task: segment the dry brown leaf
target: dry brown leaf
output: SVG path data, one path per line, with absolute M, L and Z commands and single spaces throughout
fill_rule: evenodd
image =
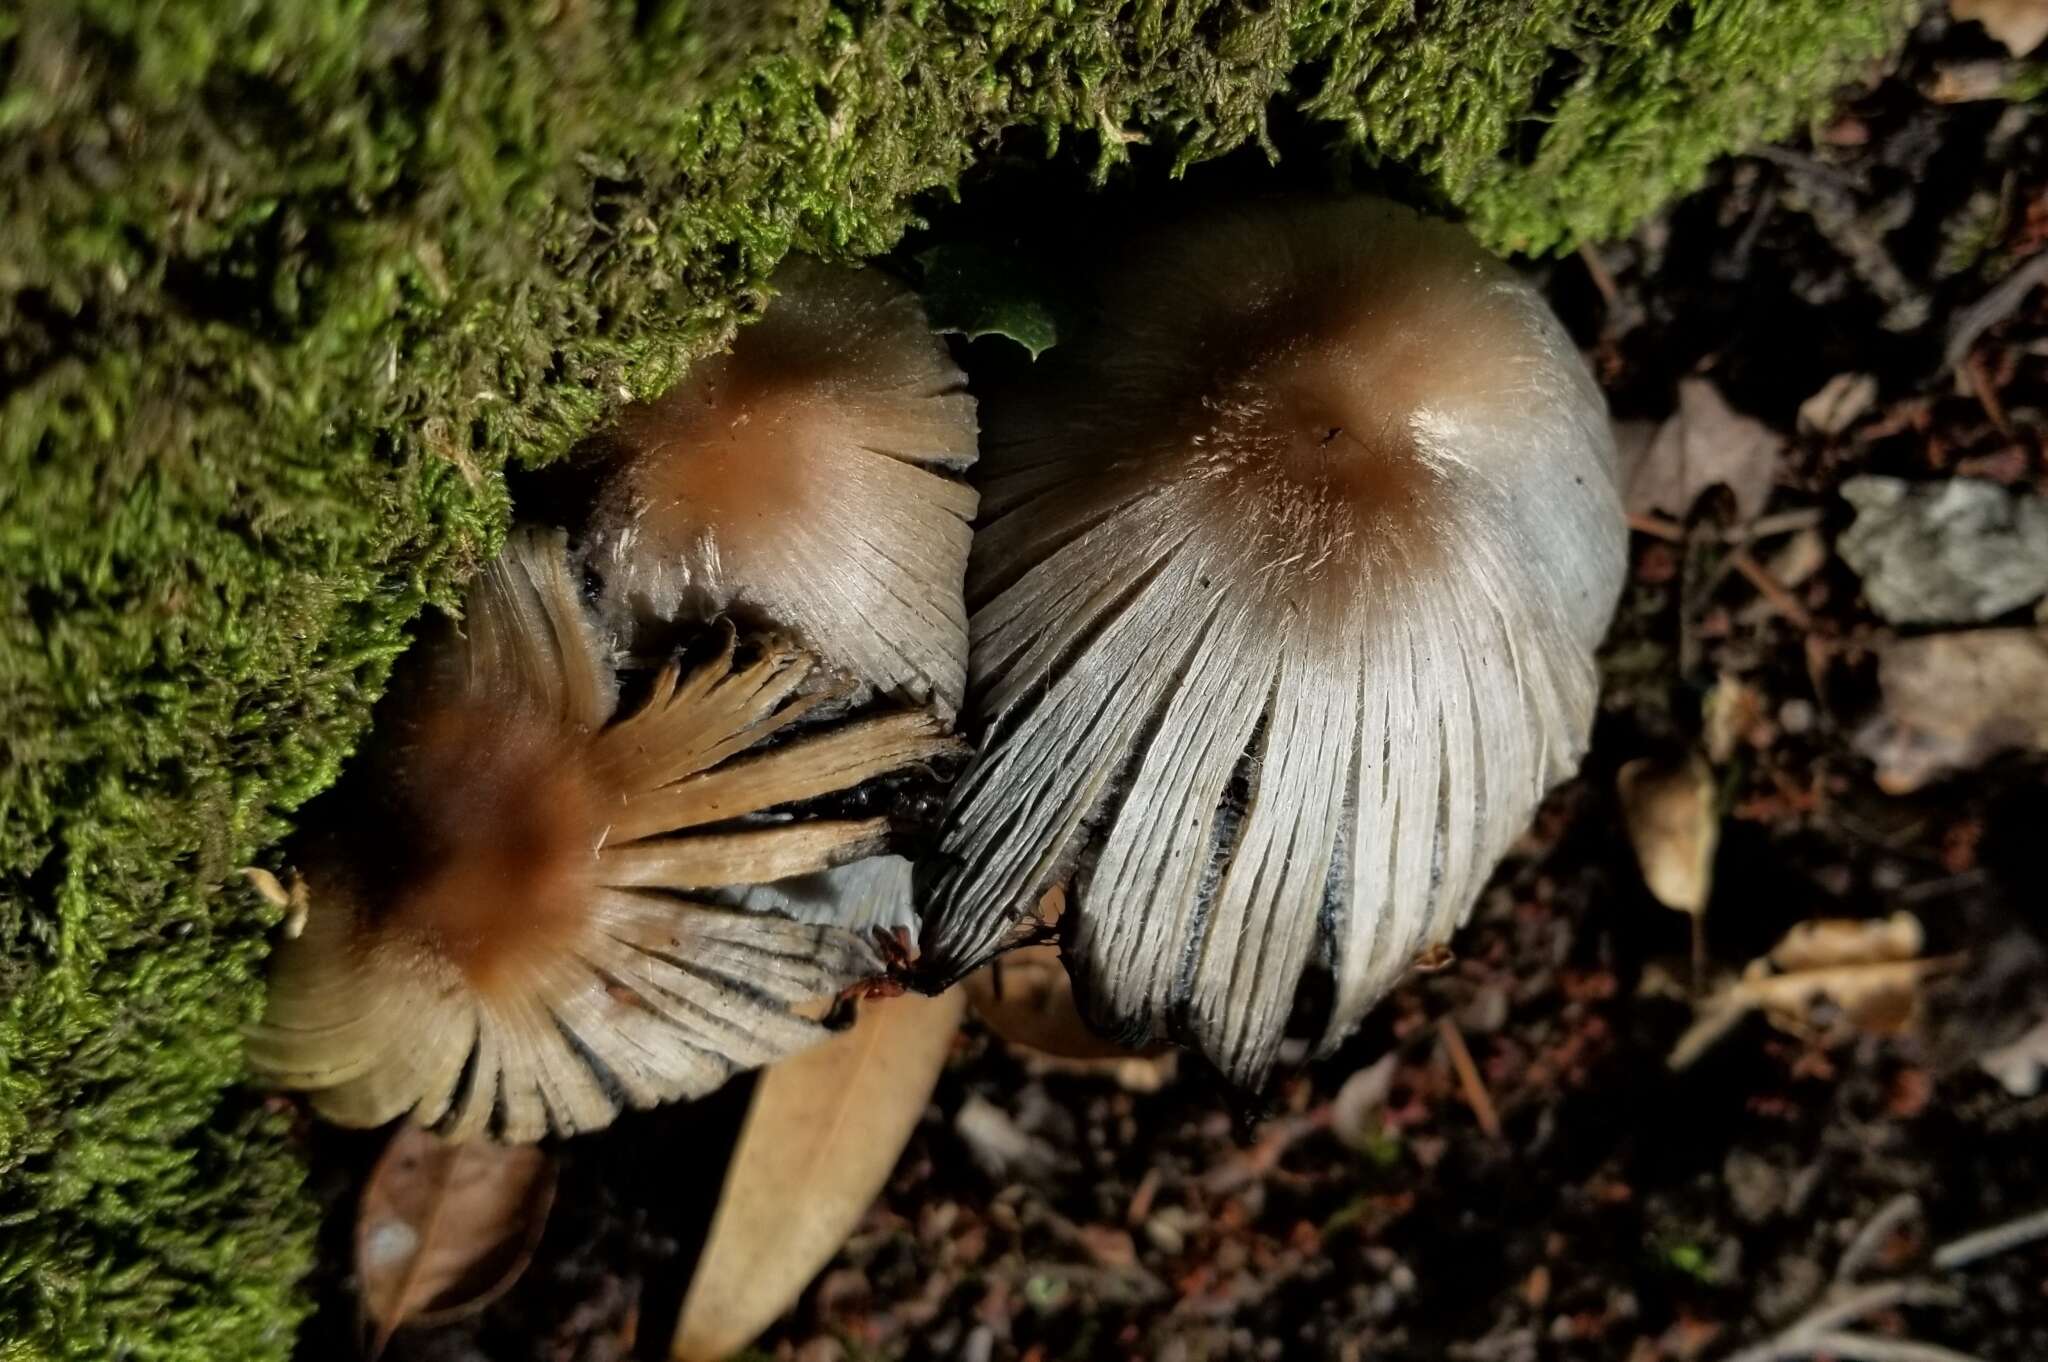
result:
M 1889 794 L 1906 794 L 1955 771 L 1971 769 L 2000 752 L 2011 750 L 2048 751 L 2048 630 L 2017 628 L 1934 634 L 1891 642 L 1879 656 L 1879 677 L 1882 690 L 1881 712 L 1856 734 L 1855 747 L 1875 763 L 1877 784 Z
M 2048 38 L 2048 0 L 1950 0 L 1950 12 L 1956 20 L 1966 22 L 1974 20 L 1982 25 L 1988 35 L 2003 45 L 2014 56 L 2025 56 Z
M 1003 955 L 968 978 L 963 985 L 970 1006 L 981 1021 L 1006 1042 L 1057 1057 L 1081 1060 L 1113 1060 L 1131 1057 L 1134 1052 L 1097 1035 L 1083 1019 L 1075 999 L 1070 977 L 1057 947 L 1043 944 L 1023 947 Z
M 1679 383 L 1677 411 L 1658 431 L 1629 475 L 1626 505 L 1630 513 L 1685 516 L 1701 494 L 1713 485 L 1726 485 L 1735 499 L 1738 523 L 1747 523 L 1762 512 L 1773 486 L 1785 440 L 1775 431 L 1730 407 L 1710 380 L 1692 377 Z
M 1791 1034 L 1808 1035 L 1816 1029 L 1815 1008 L 1824 1003 L 1834 1007 L 1843 1026 L 1868 1034 L 1889 1035 L 1904 1032 L 1917 1017 L 1922 980 L 1954 963 L 1950 959 L 1920 957 L 1924 939 L 1918 919 L 1902 911 L 1885 920 L 1817 920 L 1796 925 L 1767 956 L 1751 962 L 1740 977 L 1725 984 L 1697 1007 L 1695 1020 L 1674 1047 L 1668 1062 L 1672 1069 L 1685 1069 L 1751 1011 L 1761 1011 L 1773 1025 Z
M 973 974 L 963 984 L 971 1008 L 984 1024 L 1005 1042 L 1026 1052 L 1023 1057 L 1033 1070 L 1109 1078 L 1130 1092 L 1154 1092 L 1168 1084 L 1178 1071 L 1174 1053 L 1161 1045 L 1134 1051 L 1099 1036 L 1082 1017 L 1061 952 L 1054 945 L 1042 944 L 1012 950 Z M 1034 914 L 1044 929 L 1056 926 L 1065 908 L 1065 889 L 1056 886 L 1041 899 Z
M 532 1147 L 450 1142 L 407 1121 L 395 1132 L 362 1191 L 354 1250 L 364 1310 L 378 1328 L 373 1350 L 380 1353 L 394 1330 L 407 1325 L 444 1323 L 476 1312 L 507 1289 L 524 1270 L 543 1231 L 554 1194 L 556 1170 L 552 1157 Z
M 1646 758 L 1628 762 L 1619 771 L 1617 783 L 1627 829 L 1648 889 L 1667 907 L 1696 917 L 1704 912 L 1711 890 L 1713 860 L 1718 843 L 1719 820 L 1713 771 L 1699 754 L 1690 754 L 1681 761 L 1667 762 Z
M 929 1099 L 965 1010 L 964 994 L 956 990 L 934 999 L 910 995 L 862 1001 L 855 1024 L 825 1043 L 767 1069 L 757 1086 L 677 1328 L 672 1353 L 681 1362 L 710 1362 L 744 1347 L 792 1304 L 812 1277 L 834 1254 L 884 1185 Z

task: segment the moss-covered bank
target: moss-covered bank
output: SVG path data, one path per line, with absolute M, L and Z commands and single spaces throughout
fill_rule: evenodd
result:
M 503 530 L 505 461 L 553 457 L 626 396 L 653 392 L 747 308 L 750 290 L 790 247 L 860 255 L 890 248 L 921 195 L 948 187 L 1006 131 L 1112 171 L 1137 139 L 1166 166 L 1263 140 L 1270 109 L 1421 175 L 1498 246 L 1544 251 L 1627 226 L 1731 148 L 1780 135 L 1901 36 L 1908 0 L 1533 0 L 763 1 L 469 0 L 35 0 L 0 13 L 0 888 L 0 1358 L 236 1358 L 284 1355 L 309 1240 L 295 1165 L 257 1100 L 238 1091 L 237 1026 L 251 1015 L 270 914 L 233 877 L 337 771 L 421 605 L 447 599 Z

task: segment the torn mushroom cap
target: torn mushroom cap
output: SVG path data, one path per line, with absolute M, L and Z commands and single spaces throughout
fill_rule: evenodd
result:
M 311 909 L 303 933 L 277 950 L 266 1016 L 248 1041 L 253 1067 L 277 1083 L 312 1090 L 316 1109 L 344 1125 L 376 1125 L 408 1112 L 420 1123 L 448 1122 L 453 1135 L 522 1141 L 605 1126 L 619 1109 L 705 1093 L 738 1069 L 762 1065 L 823 1038 L 820 1026 L 791 1012 L 883 968 L 863 934 L 706 901 L 720 887 L 824 871 L 884 849 L 886 818 L 800 817 L 807 803 L 957 750 L 927 710 L 799 727 L 833 692 L 816 687 L 812 660 L 784 644 L 733 638 L 699 666 L 665 668 L 642 707 L 613 723 L 614 682 L 568 569 L 561 535 L 521 532 L 473 590 L 463 632 L 431 643 L 366 764 L 351 775 L 354 800 L 303 849 Z
M 740 612 L 791 632 L 826 662 L 875 690 L 957 712 L 964 683 L 967 629 L 961 595 L 976 497 L 956 475 L 976 457 L 975 403 L 912 293 L 873 270 L 850 270 L 799 259 L 777 272 L 774 296 L 761 320 L 741 331 L 730 351 L 699 364 L 668 394 L 623 412 L 612 439 L 617 455 L 592 523 L 590 554 L 612 611 L 669 618 Z
M 950 978 L 991 956 L 1046 889 L 1071 878 L 1075 910 L 1061 932 L 1092 1018 L 1122 1040 L 1165 1034 L 1196 1044 L 1238 1081 L 1255 1082 L 1270 1066 L 1306 969 L 1327 968 L 1335 986 L 1325 1043 L 1338 1041 L 1425 948 L 1446 939 L 1547 788 L 1574 768 L 1591 724 L 1597 684 L 1593 655 L 1623 579 L 1624 532 L 1605 405 L 1564 332 L 1536 295 L 1455 228 L 1373 200 L 1269 202 L 1188 224 L 1145 242 L 1106 288 L 1100 332 L 1036 386 L 990 406 L 980 478 L 987 515 L 970 567 L 972 719 L 984 729 L 983 748 L 955 789 L 938 872 L 924 894 L 928 967 Z

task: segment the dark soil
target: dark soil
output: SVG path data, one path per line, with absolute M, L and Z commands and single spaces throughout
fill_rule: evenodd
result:
M 1187 1064 L 1159 1092 L 1128 1092 L 1107 1077 L 1053 1072 L 971 1024 L 883 1199 L 761 1350 L 791 1358 L 1139 1358 L 1608 1359 L 1625 1362 L 1725 1358 L 1785 1327 L 1824 1296 L 1852 1240 L 1900 1196 L 1917 1199 L 1852 1265 L 1866 1284 L 1926 1276 L 1956 1290 L 1952 1303 L 1881 1310 L 1853 1327 L 2001 1362 L 2048 1358 L 2048 1242 L 1937 1274 L 1932 1246 L 2048 1205 L 2048 1097 L 2011 1097 L 1975 1060 L 2048 1012 L 2048 780 L 2039 761 L 2011 759 L 1904 797 L 1882 794 L 1849 740 L 1875 698 L 1870 649 L 1884 631 L 1836 560 L 1794 588 L 1789 612 L 1722 567 L 1729 507 L 1711 493 L 1686 523 L 1636 535 L 1633 578 L 1607 650 L 1609 685 L 1590 763 L 1560 792 L 1478 906 L 1451 967 L 1402 987 L 1339 1055 L 1283 1076 L 1253 1109 Z M 1792 438 L 1767 514 L 1816 507 L 1829 542 L 1850 516 L 1834 490 L 1853 473 L 1985 477 L 2042 490 L 2048 298 L 2037 290 L 1950 360 L 1952 328 L 2011 264 L 2048 244 L 2048 117 L 2002 100 L 1952 101 L 1960 82 L 2005 55 L 1977 29 L 1935 18 L 1902 60 L 1805 141 L 1721 166 L 1707 187 L 1631 237 L 1550 266 L 1546 284 L 1624 418 L 1664 419 L 1681 376 L 1706 375 L 1731 404 Z M 1928 987 L 1910 1033 L 1877 1038 L 1815 1016 L 1803 1035 L 1748 1020 L 1687 1071 L 1665 1063 L 1688 1019 L 1688 922 L 1648 896 L 1622 831 L 1614 777 L 1622 762 L 1696 742 L 1706 691 L 1725 676 L 1755 692 L 1754 714 L 1724 769 L 1727 816 L 1705 951 L 1715 969 L 1737 970 L 1803 919 L 1917 914 L 1932 953 L 1963 961 Z M 541 1251 L 518 1286 L 474 1321 L 397 1336 L 392 1358 L 599 1359 L 661 1354 L 745 1099 L 743 1087 L 695 1108 L 643 1115 L 561 1149 L 563 1186 Z M 333 1220 L 302 1358 L 359 1356 L 348 1242 L 353 1193 L 378 1137 L 309 1136 Z M 1878 400 L 1837 435 L 1796 434 L 1798 405 L 1847 371 L 1876 376 Z M 1395 1067 L 1384 1106 L 1346 1142 L 1331 1103 L 1347 1080 L 1390 1053 Z M 967 1103 L 992 1103 L 1039 1156 L 1003 1165 L 959 1133 Z M 1459 1079 L 1450 1050 L 1460 1039 L 1476 1062 L 1480 1092 Z

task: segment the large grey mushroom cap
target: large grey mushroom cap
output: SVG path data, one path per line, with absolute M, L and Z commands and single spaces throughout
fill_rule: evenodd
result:
M 983 514 L 970 565 L 970 720 L 983 747 L 955 790 L 938 867 L 924 887 L 926 965 L 940 978 L 958 976 L 999 951 L 1048 888 L 1069 885 L 1066 954 L 1093 1019 L 1121 1040 L 1166 1035 L 1198 1046 L 1235 1079 L 1254 1083 L 1269 1069 L 1308 969 L 1327 970 L 1335 986 L 1324 1040 L 1339 1040 L 1427 947 L 1447 939 L 1547 789 L 1575 769 L 1590 730 L 1598 685 L 1593 656 L 1623 581 L 1625 534 L 1606 408 L 1579 356 L 1539 296 L 1456 228 L 1376 200 L 1275 201 L 1221 212 L 1145 239 L 1105 286 L 1100 327 L 984 411 Z

